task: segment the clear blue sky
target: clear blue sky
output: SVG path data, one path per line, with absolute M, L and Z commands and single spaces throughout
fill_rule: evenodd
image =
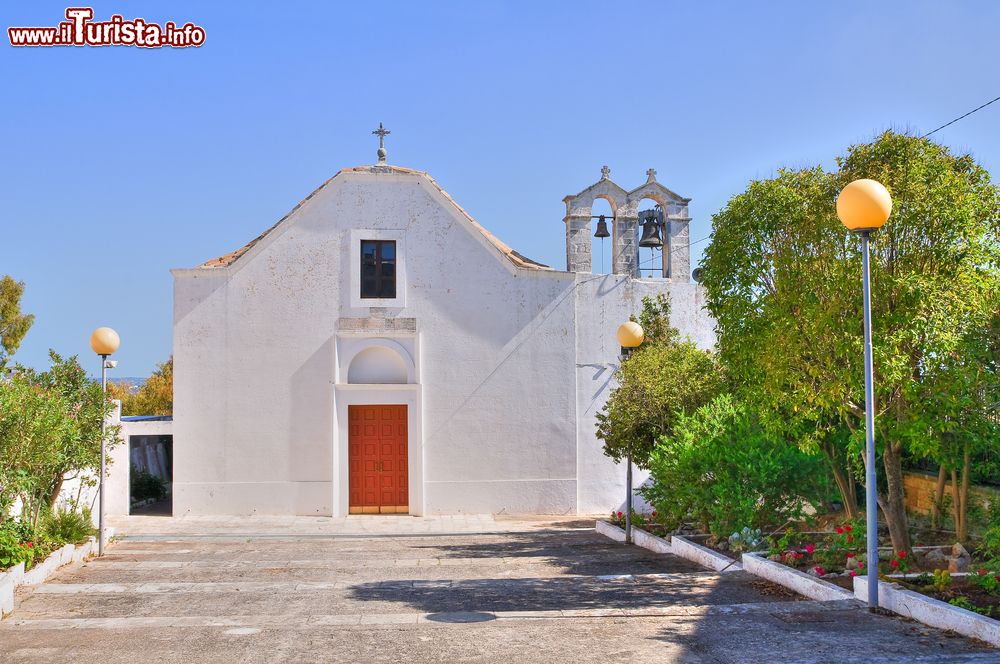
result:
M 564 268 L 563 197 L 597 180 L 603 163 L 626 189 L 643 183 L 646 168 L 656 167 L 661 183 L 692 199 L 693 239 L 707 235 L 711 216 L 753 178 L 766 177 L 780 166 L 831 165 L 844 148 L 889 127 L 925 132 L 1000 94 L 1000 2 L 681 3 L 569 2 L 172 2 L 96 2 L 97 20 L 118 13 L 159 23 L 191 21 L 206 28 L 207 42 L 198 49 L 76 48 L 12 49 L 4 32 L 0 55 L 3 101 L 0 105 L 0 270 L 28 284 L 23 306 L 38 317 L 15 359 L 43 367 L 49 347 L 96 365 L 86 343 L 92 327 L 111 324 L 122 335 L 118 376 L 144 376 L 171 351 L 172 267 L 189 267 L 242 245 L 272 224 L 339 168 L 374 162 L 373 127 L 386 122 L 390 163 L 426 170 L 479 221 L 525 255 Z M 1000 102 L 935 135 L 954 149 L 971 151 L 995 176 L 1000 165 Z M 5 1 L 1 24 L 49 26 L 62 19 L 66 3 Z

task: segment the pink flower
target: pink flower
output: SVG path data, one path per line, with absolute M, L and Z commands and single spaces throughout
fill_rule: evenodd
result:
M 619 512 L 618 510 L 617 515 L 620 519 L 623 515 L 624 514 L 620 511 Z
M 817 565 L 814 569 L 818 575 L 822 576 L 826 574 L 827 573 L 825 569 Z
M 862 569 L 865 567 L 865 563 L 862 561 L 861 561 L 857 563 L 858 569 Z
M 836 529 L 836 533 L 838 534 L 842 534 L 844 533 L 844 529 L 841 527 L 837 527 Z
M 857 576 L 857 572 L 853 570 L 850 571 L 850 575 L 851 577 L 855 577 Z
M 852 542 L 854 541 L 854 537 L 852 535 L 848 535 L 847 540 L 848 542 Z
M 899 567 L 899 561 L 895 559 L 894 559 L 890 561 L 890 566 L 894 569 Z
M 815 550 L 815 548 L 814 544 L 810 543 L 805 546 L 805 549 L 808 554 L 813 554 Z
M 907 552 L 905 551 L 901 551 L 900 553 L 899 551 L 898 558 L 901 559 L 901 560 L 906 558 L 907 556 Z
M 855 553 L 851 552 L 849 552 L 845 555 L 847 555 L 847 558 L 853 558 L 855 557 Z
M 849 533 L 852 532 L 852 526 L 850 525 L 846 525 L 845 527 L 844 525 L 844 530 Z

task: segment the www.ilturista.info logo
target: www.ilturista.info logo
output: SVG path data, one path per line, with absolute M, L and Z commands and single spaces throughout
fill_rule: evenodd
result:
M 189 22 L 180 27 L 170 21 L 161 26 L 141 18 L 126 20 L 120 15 L 114 15 L 107 21 L 92 21 L 95 12 L 89 7 L 73 7 L 65 9 L 66 20 L 53 27 L 9 27 L 7 31 L 12 46 L 20 47 L 85 46 L 134 46 L 146 48 L 156 48 L 167 47 L 180 48 L 201 46 L 205 41 L 205 29 Z

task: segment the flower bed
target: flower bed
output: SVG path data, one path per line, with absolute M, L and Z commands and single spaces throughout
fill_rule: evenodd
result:
M 903 588 L 985 616 L 1000 619 L 1000 574 L 981 567 L 974 573 L 952 575 L 948 570 L 937 570 L 933 573 L 925 573 L 903 577 L 890 577 Z

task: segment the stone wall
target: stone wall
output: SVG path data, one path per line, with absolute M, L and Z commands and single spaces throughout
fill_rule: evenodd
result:
M 915 471 L 904 473 L 904 486 L 906 497 L 906 505 L 907 509 L 917 513 L 930 513 L 933 506 L 937 481 L 937 476 L 933 474 Z M 1000 491 L 985 486 L 975 486 L 970 488 L 970 495 L 989 504 L 1000 499 Z M 948 496 L 952 496 L 952 484 L 949 480 L 944 491 Z

